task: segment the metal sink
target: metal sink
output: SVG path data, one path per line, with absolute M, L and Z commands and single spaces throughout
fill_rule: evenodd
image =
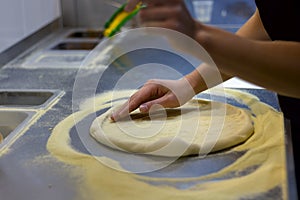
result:
M 36 112 L 30 111 L 16 111 L 4 110 L 0 110 L 0 132 L 2 135 L 4 139 L 2 143 L 0 144 L 0 148 L 9 143 L 17 136 L 30 120 L 34 114 Z
M 27 107 L 25 108 L 32 107 L 34 108 L 39 107 L 43 107 L 50 103 L 50 101 L 54 100 L 54 98 L 63 94 L 59 91 L 51 90 L 50 91 L 46 90 L 28 90 L 24 91 L 20 90 L 3 90 L 5 91 L 0 91 L 0 107 L 14 107 L 18 108 L 23 107 Z
M 95 48 L 97 46 L 98 42 L 96 41 L 84 41 L 78 42 L 70 41 L 66 41 L 58 44 L 51 48 L 53 50 L 91 50 Z
M 14 141 L 24 128 L 30 125 L 30 121 L 34 116 L 38 110 L 43 109 L 52 104 L 57 98 L 62 96 L 64 93 L 63 91 L 55 90 L 13 90 L 10 89 L 6 90 L 0 90 L 0 132 L 4 139 L 4 140 L 0 145 L 0 149 L 5 145 Z
M 69 38 L 89 38 L 102 39 L 103 37 L 103 31 L 99 30 L 87 30 L 83 31 L 77 31 L 72 33 L 67 36 Z

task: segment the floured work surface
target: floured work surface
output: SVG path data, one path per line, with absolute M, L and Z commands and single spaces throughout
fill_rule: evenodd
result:
M 111 109 L 97 118 L 93 123 L 90 130 L 92 136 L 101 143 L 113 148 L 129 152 L 163 156 L 182 156 L 203 154 L 225 149 L 241 143 L 248 139 L 253 132 L 253 126 L 249 113 L 243 109 L 227 104 L 193 99 L 181 107 L 173 109 L 162 109 L 147 113 L 141 113 L 137 110 L 124 119 L 113 123 L 110 119 L 111 112 L 114 108 Z
M 127 98 L 133 91 L 107 92 L 87 101 L 78 112 L 74 113 L 58 124 L 54 129 L 47 143 L 47 148 L 51 155 L 68 166 L 75 166 L 68 171 L 75 174 L 78 187 L 76 196 L 80 199 L 122 199 L 216 199 L 287 199 L 287 180 L 283 115 L 268 105 L 262 102 L 254 95 L 234 90 L 225 90 L 228 97 L 246 105 L 251 113 L 255 133 L 245 142 L 221 153 L 217 153 L 207 157 L 189 157 L 174 168 L 172 163 L 167 168 L 171 171 L 178 172 L 187 165 L 191 166 L 188 171 L 193 176 L 183 176 L 179 173 L 174 176 L 167 176 L 164 170 L 158 170 L 159 177 L 150 176 L 146 174 L 129 173 L 128 167 L 113 157 L 102 154 L 94 155 L 86 142 L 85 146 L 90 152 L 84 152 L 73 146 L 72 138 L 70 134 L 74 134 L 74 127 L 78 126 L 90 116 L 90 120 L 83 131 L 77 133 L 80 137 L 84 135 L 98 146 L 100 146 L 89 134 L 89 128 L 96 116 L 94 111 L 110 108 L 112 97 Z M 234 159 L 227 165 L 218 170 L 203 174 L 197 174 L 201 161 L 216 158 L 221 158 L 228 155 Z M 142 164 L 135 160 L 137 156 L 133 155 L 127 159 L 129 164 Z M 130 153 L 122 153 L 124 157 Z M 101 149 L 101 153 L 107 150 Z M 238 157 L 233 156 L 240 153 Z

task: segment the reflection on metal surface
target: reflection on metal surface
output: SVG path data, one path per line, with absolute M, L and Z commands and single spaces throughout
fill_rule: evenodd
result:
M 29 121 L 32 117 L 35 112 L 29 111 L 15 111 L 5 110 L 1 110 L 0 113 L 0 131 L 2 134 L 4 138 L 4 140 L 2 144 L 1 142 L 0 148 L 11 141 L 21 130 L 23 128 L 24 128 Z
M 5 138 L 23 122 L 29 115 L 28 113 L 20 111 L 0 111 L 0 128 L 1 132 Z

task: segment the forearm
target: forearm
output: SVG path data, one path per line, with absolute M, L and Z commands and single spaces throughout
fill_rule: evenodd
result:
M 263 26 L 262 22 L 261 22 L 258 10 L 256 10 L 256 11 L 252 17 L 236 32 L 236 35 L 246 38 L 257 40 L 270 40 L 270 39 Z M 197 68 L 198 69 L 194 71 L 190 74 L 185 77 L 189 80 L 189 81 L 193 87 L 196 93 L 198 93 L 204 90 L 208 89 L 208 88 L 202 76 L 208 71 L 213 68 L 205 64 L 203 64 Z M 233 76 L 223 73 L 221 68 L 219 68 L 220 73 L 223 81 L 225 81 L 233 77 Z M 195 34 L 194 33 L 194 38 L 196 38 L 197 34 L 197 30 Z M 221 82 L 215 82 L 215 85 L 219 84 Z M 197 24 L 199 23 L 195 21 L 196 25 Z
M 299 61 L 300 55 L 300 43 L 296 42 L 278 41 L 259 41 L 245 38 L 229 33 L 225 31 L 204 25 L 200 25 L 198 33 L 195 39 L 206 49 L 222 72 L 233 76 L 237 76 L 243 79 L 264 87 L 289 96 L 300 97 L 299 90 L 300 81 L 299 77 L 300 71 Z
M 207 89 L 215 86 L 233 77 L 219 71 L 216 67 L 217 66 L 209 66 L 208 64 L 204 63 L 199 66 L 199 67 L 189 74 L 185 76 L 185 77 L 190 84 L 194 90 L 195 94 L 197 94 Z

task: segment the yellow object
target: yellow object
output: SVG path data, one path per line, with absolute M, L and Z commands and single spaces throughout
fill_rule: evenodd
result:
M 106 23 L 105 25 L 104 36 L 109 37 L 110 37 L 118 32 L 125 23 L 136 15 L 141 8 L 143 8 L 142 3 L 139 3 L 136 7 L 132 12 L 128 12 L 124 10 L 126 4 L 123 4 L 111 17 Z

